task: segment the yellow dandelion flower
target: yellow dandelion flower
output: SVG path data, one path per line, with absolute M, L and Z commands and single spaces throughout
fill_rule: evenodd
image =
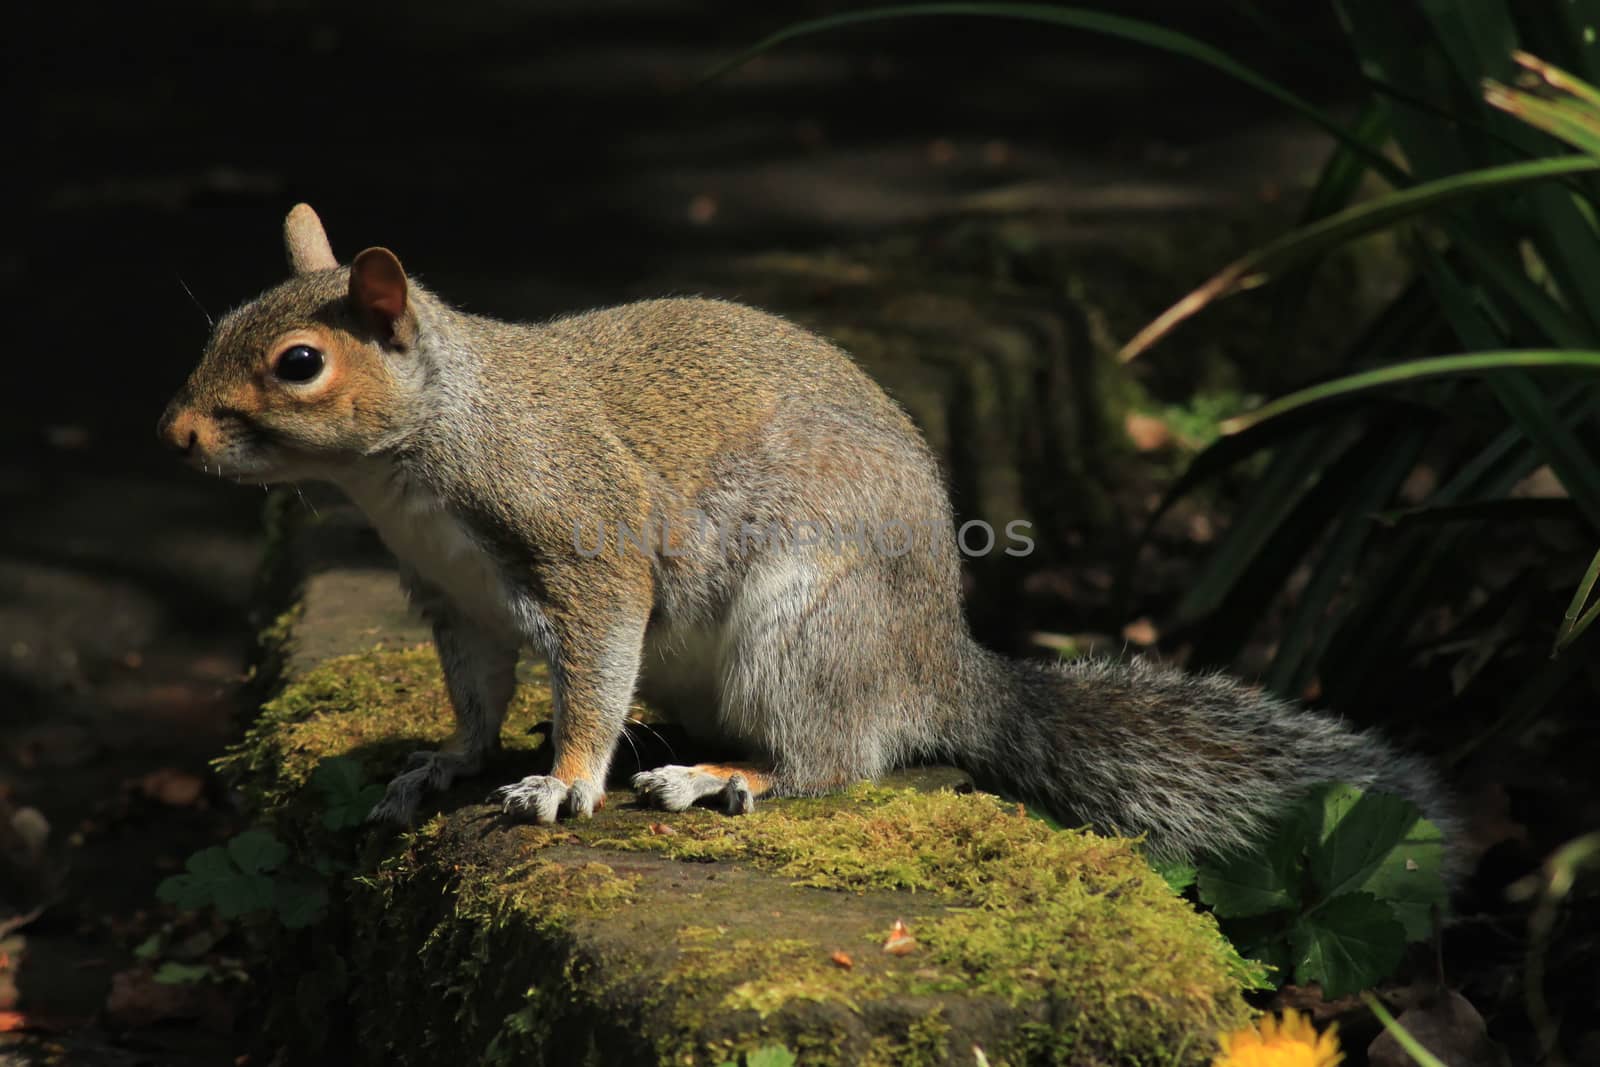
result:
M 1219 1040 L 1221 1052 L 1213 1061 L 1212 1067 L 1336 1067 L 1343 1059 L 1333 1026 L 1319 1035 L 1307 1015 L 1290 1011 L 1281 1018 L 1268 1016 L 1259 1020 L 1257 1026 L 1222 1035 Z

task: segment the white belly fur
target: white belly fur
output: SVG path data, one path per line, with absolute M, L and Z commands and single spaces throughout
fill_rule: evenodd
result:
M 709 626 L 658 624 L 647 630 L 638 693 L 647 703 L 665 712 L 692 736 L 707 738 L 724 737 L 720 711 L 721 637 L 716 628 Z
M 514 598 L 504 581 L 497 563 L 485 552 L 462 523 L 433 494 L 406 485 L 401 479 L 379 475 L 344 482 L 342 486 L 367 516 L 388 548 L 424 579 L 444 592 L 459 610 L 486 626 L 500 630 L 513 625 Z

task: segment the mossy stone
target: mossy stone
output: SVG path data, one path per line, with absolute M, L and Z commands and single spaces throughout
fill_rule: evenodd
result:
M 526 676 L 488 778 L 446 793 L 429 820 L 410 833 L 359 830 L 357 876 L 343 880 L 335 917 L 312 934 L 343 960 L 342 1008 L 327 1013 L 353 1027 L 360 1059 L 389 1063 L 722 1063 L 744 1050 L 780 1043 L 815 1064 L 971 1064 L 974 1044 L 994 1063 L 1137 1064 L 1204 1063 L 1218 1032 L 1248 1017 L 1241 991 L 1249 972 L 1210 921 L 1172 893 L 1129 842 L 1056 829 L 987 794 L 864 784 L 830 797 L 771 801 L 739 820 L 705 809 L 670 815 L 637 808 L 621 789 L 593 819 L 544 827 L 508 823 L 481 799 L 490 786 L 538 770 L 544 736 L 531 728 L 549 713 L 548 690 L 538 669 Z M 320 760 L 355 755 L 378 778 L 394 771 L 408 752 L 443 740 L 451 717 L 432 649 L 417 645 L 334 657 L 289 679 L 222 765 L 260 816 L 302 850 L 333 847 L 307 783 Z M 907 924 L 916 946 L 902 957 L 881 949 L 895 921 Z

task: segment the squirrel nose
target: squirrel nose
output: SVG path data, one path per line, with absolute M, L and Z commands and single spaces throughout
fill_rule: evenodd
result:
M 193 415 L 188 411 L 174 411 L 169 409 L 158 423 L 157 432 L 159 438 L 180 455 L 186 456 L 192 452 L 198 441 L 198 434 Z

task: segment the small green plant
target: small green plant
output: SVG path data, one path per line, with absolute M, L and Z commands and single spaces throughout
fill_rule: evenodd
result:
M 268 831 L 253 828 L 230 839 L 224 846 L 212 846 L 189 856 L 184 872 L 166 879 L 157 887 L 158 898 L 187 910 L 213 908 L 223 919 L 272 914 L 288 929 L 298 929 L 315 923 L 327 911 L 328 889 L 314 873 L 301 869 L 301 865 L 288 863 L 289 849 Z
M 723 1061 L 718 1067 L 794 1067 L 797 1061 L 795 1054 L 783 1045 L 772 1045 L 745 1053 L 739 1059 Z
M 320 762 L 310 776 L 309 784 L 316 791 L 324 806 L 321 822 L 326 829 L 336 831 L 353 828 L 362 824 L 374 806 L 383 797 L 384 785 L 367 781 L 365 769 L 360 761 L 352 757 L 331 757 Z
M 1406 800 L 1345 785 L 1327 785 L 1316 790 L 1294 809 L 1259 850 L 1200 865 L 1194 879 L 1201 901 L 1210 907 L 1241 954 L 1276 967 L 1280 979 L 1292 976 L 1297 983 L 1318 982 L 1330 999 L 1359 991 L 1387 977 L 1400 963 L 1406 943 L 1429 937 L 1434 909 L 1445 906 L 1447 895 L 1442 875 L 1443 845 L 1441 832 Z
M 165 879 L 157 888 L 157 897 L 186 910 L 214 909 L 220 918 L 273 917 L 287 929 L 301 929 L 320 921 L 328 912 L 330 879 L 349 869 L 348 861 L 317 847 L 305 855 L 292 857 L 289 847 L 267 830 L 257 828 L 243 832 L 222 845 L 204 849 L 189 857 L 184 872 Z M 325 759 L 311 773 L 308 785 L 321 807 L 320 824 L 334 833 L 360 826 L 383 792 L 383 786 L 368 781 L 361 762 L 348 756 Z

